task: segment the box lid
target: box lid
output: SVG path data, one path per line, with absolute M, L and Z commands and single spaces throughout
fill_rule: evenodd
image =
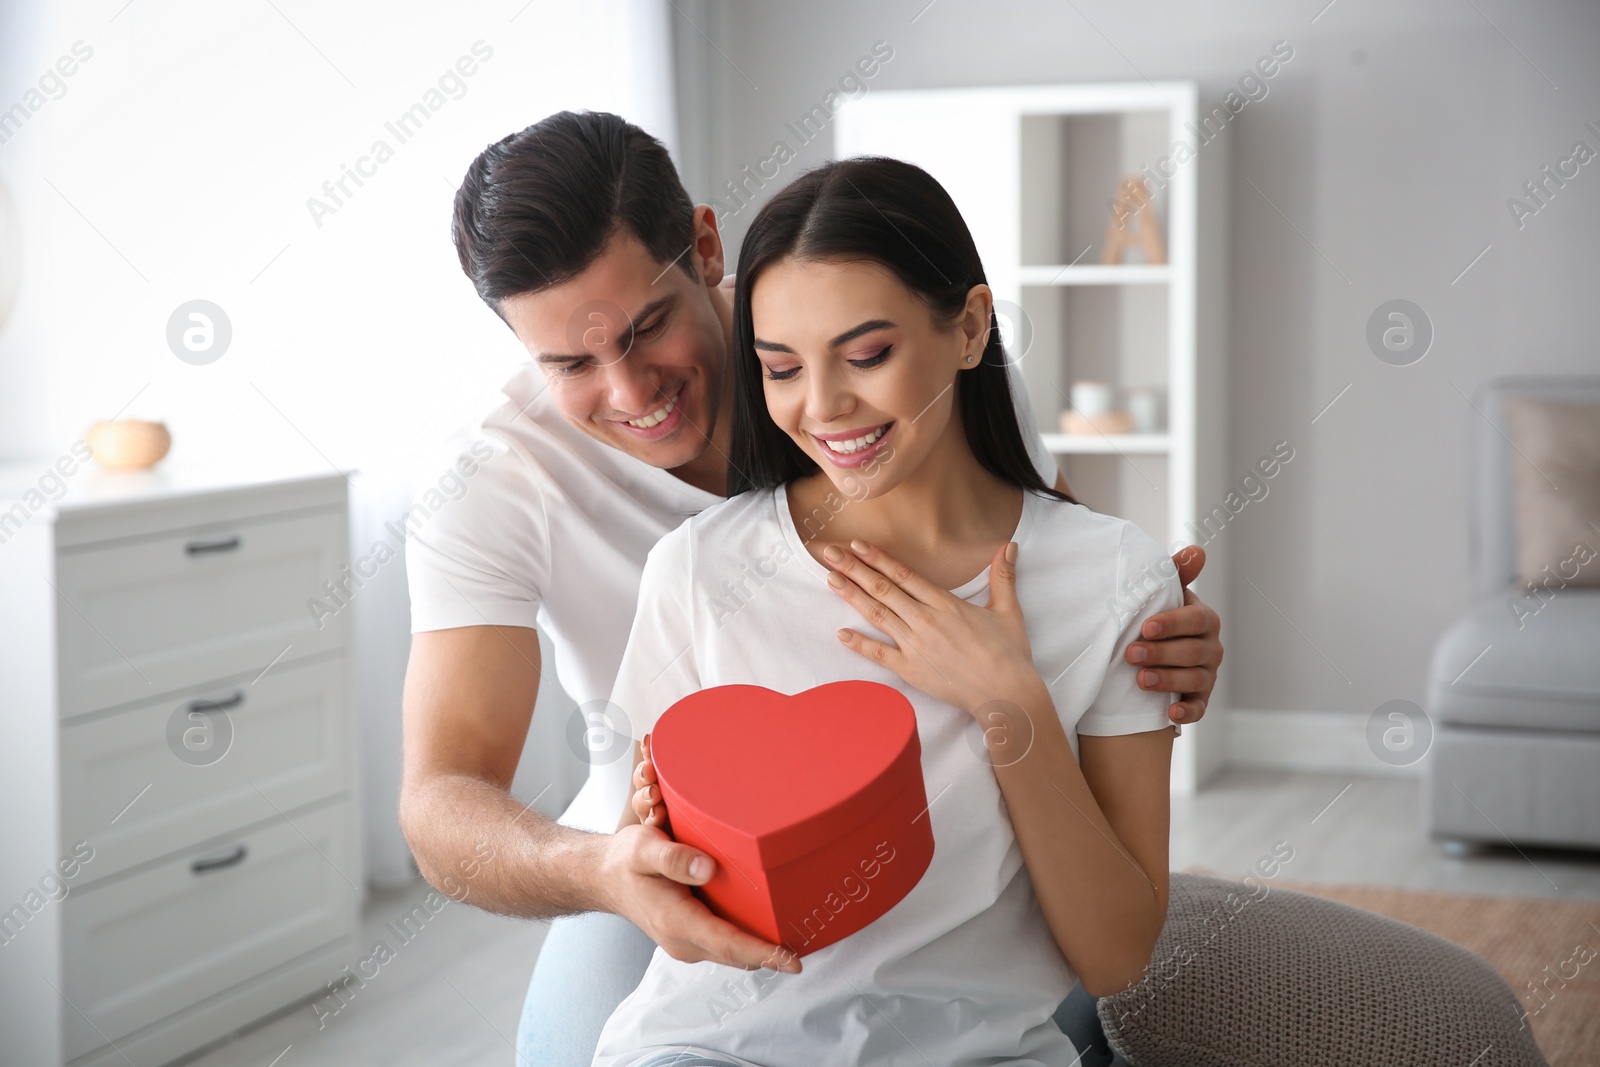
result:
M 868 820 L 904 789 L 922 790 L 920 745 L 914 709 L 900 691 L 877 682 L 843 681 L 816 687 L 791 696 L 753 685 L 717 686 L 687 696 L 663 713 L 651 735 L 651 749 L 674 831 L 692 825 L 695 836 L 715 842 L 732 862 L 770 870 L 810 852 Z

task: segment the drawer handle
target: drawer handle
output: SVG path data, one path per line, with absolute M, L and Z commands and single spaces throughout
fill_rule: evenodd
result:
M 185 544 L 185 551 L 187 555 L 192 556 L 233 551 L 241 546 L 241 536 L 235 535 L 227 539 L 212 541 L 195 541 Z
M 210 713 L 229 710 L 242 704 L 245 698 L 244 690 L 237 690 L 229 697 L 217 700 L 194 700 L 188 703 L 188 709 L 190 713 Z
M 194 860 L 191 864 L 191 870 L 194 875 L 201 875 L 210 872 L 235 866 L 244 861 L 247 855 L 247 846 L 241 842 L 226 856 L 215 858 L 203 858 Z

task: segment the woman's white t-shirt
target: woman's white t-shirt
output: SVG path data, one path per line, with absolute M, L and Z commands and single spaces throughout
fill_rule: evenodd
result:
M 844 626 L 887 640 L 826 585 L 826 569 L 806 551 L 782 489 L 750 492 L 716 505 L 668 533 L 648 555 L 635 619 L 612 695 L 640 737 L 673 702 L 701 688 L 744 682 L 791 694 L 836 680 L 866 678 L 905 692 L 916 712 L 935 848 L 931 865 L 912 892 L 867 928 L 805 957 L 801 975 L 675 961 L 658 947 L 639 987 L 618 1007 L 601 1034 L 594 1067 L 624 1067 L 666 1049 L 716 1052 L 765 1067 L 815 1067 L 822 1063 L 871 1063 L 882 1067 L 992 1064 L 1069 1066 L 1078 1056 L 1051 1016 L 1077 982 L 1044 921 L 976 719 L 909 686 L 837 641 L 833 631 Z M 1076 752 L 1076 735 L 1120 735 L 1167 728 L 1167 695 L 1143 691 L 1122 658 L 1144 619 L 1183 601 L 1174 567 L 1159 545 L 1132 523 L 1028 492 L 1016 532 L 1018 591 L 1035 660 Z M 974 603 L 987 603 L 988 570 L 953 592 Z M 830 507 L 802 521 L 825 526 Z

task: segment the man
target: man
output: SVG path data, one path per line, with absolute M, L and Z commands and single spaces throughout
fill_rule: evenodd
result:
M 401 824 L 426 879 L 440 883 L 487 843 L 496 859 L 476 866 L 469 899 L 489 911 L 540 919 L 558 918 L 541 953 L 518 1043 L 525 1063 L 588 1064 L 605 1017 L 637 983 L 656 944 L 681 961 L 709 960 L 743 969 L 772 964 L 778 949 L 712 915 L 689 891 L 713 871 L 712 858 L 643 825 L 615 829 L 630 790 L 626 709 L 608 709 L 621 741 L 592 753 L 590 779 L 559 824 L 523 807 L 509 792 L 535 703 L 541 668 L 538 629 L 551 639 L 561 684 L 584 707 L 598 707 L 609 696 L 634 612 L 640 574 L 650 547 L 683 519 L 721 500 L 727 477 L 731 304 L 720 240 L 710 208 L 692 206 L 662 145 L 611 114 L 561 113 L 489 147 L 474 161 L 457 195 L 452 232 L 465 273 L 534 359 L 504 387 L 508 400 L 483 420 L 492 458 L 457 461 L 470 489 L 413 536 L 408 553 L 414 636 L 404 698 L 405 773 L 400 806 Z M 1185 607 L 1154 617 L 1129 656 L 1144 688 L 1180 694 L 1169 713 L 1176 723 L 1196 722 L 1203 714 L 1222 657 L 1217 616 L 1186 591 Z M 1015 373 L 1024 430 L 1037 464 L 1066 488 L 1039 437 Z M 1197 548 L 1179 566 L 1186 587 L 1204 564 Z

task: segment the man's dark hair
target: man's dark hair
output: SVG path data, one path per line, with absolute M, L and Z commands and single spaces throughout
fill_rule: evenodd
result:
M 483 300 L 499 314 L 502 299 L 564 283 L 588 268 L 619 228 L 626 227 L 661 265 L 675 262 L 693 277 L 694 267 L 685 253 L 691 244 L 693 207 L 664 145 L 642 129 L 611 113 L 564 111 L 548 117 L 484 149 L 471 164 L 455 197 L 451 231 L 462 267 Z

